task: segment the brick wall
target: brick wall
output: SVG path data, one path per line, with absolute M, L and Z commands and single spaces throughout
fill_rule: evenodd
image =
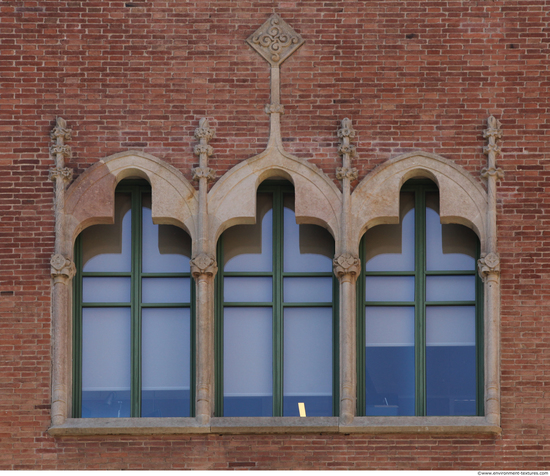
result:
M 379 469 L 541 469 L 550 467 L 550 255 L 550 166 L 547 140 L 550 114 L 549 27 L 550 6 L 546 0 L 347 1 L 144 1 L 3 0 L 0 4 L 0 469 L 282 468 Z M 130 149 L 146 151 L 179 168 L 189 180 L 197 159 L 192 153 L 193 133 L 201 117 L 209 117 L 216 132 L 210 164 L 220 176 L 232 166 L 264 149 L 268 136 L 268 119 L 262 108 L 269 100 L 269 67 L 243 40 L 276 11 L 306 39 L 306 44 L 282 66 L 282 132 L 287 150 L 318 165 L 333 178 L 338 165 L 336 129 L 343 116 L 352 118 L 357 134 L 359 181 L 378 164 L 401 153 L 416 150 L 434 152 L 455 161 L 476 176 L 485 165 L 482 132 L 491 113 L 502 122 L 504 156 L 497 161 L 507 174 L 498 189 L 499 248 L 502 260 L 502 435 L 498 437 L 446 437 L 322 435 L 252 436 L 109 437 L 55 438 L 49 436 L 51 360 L 50 260 L 54 242 L 53 185 L 48 181 L 50 132 L 58 115 L 66 119 L 73 132 L 73 157 L 67 162 L 77 175 L 103 157 Z

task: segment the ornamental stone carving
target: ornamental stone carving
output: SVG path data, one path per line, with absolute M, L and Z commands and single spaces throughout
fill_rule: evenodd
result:
M 281 64 L 297 50 L 304 42 L 301 36 L 278 15 L 274 14 L 245 41 L 275 68 Z
M 194 147 L 194 154 L 197 155 L 205 154 L 210 157 L 213 153 L 213 147 L 207 144 L 199 144 Z
M 340 139 L 344 139 L 346 137 L 350 139 L 355 137 L 356 132 L 353 128 L 351 119 L 347 118 L 344 118 L 341 123 L 341 127 L 338 131 L 338 136 Z
M 356 154 L 356 149 L 354 145 L 348 144 L 342 144 L 341 146 L 340 144 L 338 151 L 339 155 L 349 154 L 348 155 L 353 158 Z
M 501 179 L 504 178 L 504 174 L 503 169 L 499 167 L 499 168 L 492 167 L 490 168 L 483 168 L 481 171 L 481 175 L 484 179 L 490 176 L 496 176 L 497 179 Z
M 53 145 L 51 146 L 50 147 L 50 153 L 52 156 L 56 156 L 57 154 L 61 154 L 66 158 L 70 158 L 72 151 L 71 152 L 71 147 L 68 145 Z
M 335 274 L 339 279 L 347 277 L 351 278 L 355 280 L 358 276 L 361 270 L 361 266 L 360 259 L 356 256 L 350 253 L 344 253 L 333 260 L 333 269 Z
M 49 177 L 48 177 L 50 181 L 55 181 L 58 177 L 66 182 L 70 182 L 72 180 L 73 170 L 67 167 L 63 168 L 60 168 L 50 169 L 49 173 Z
M 207 181 L 211 181 L 215 180 L 216 176 L 215 170 L 209 167 L 200 167 L 192 169 L 193 176 L 193 180 L 198 181 L 203 178 L 207 178 Z
M 500 259 L 497 253 L 492 252 L 484 257 L 478 260 L 478 268 L 480 276 L 484 278 L 492 274 L 500 274 Z
M 203 139 L 207 143 L 213 138 L 215 134 L 214 130 L 210 128 L 207 118 L 201 118 L 199 121 L 199 127 L 195 131 L 194 135 L 196 139 L 201 141 L 201 144 L 203 144 Z
M 218 269 L 216 259 L 210 255 L 202 253 L 197 256 L 191 260 L 190 264 L 191 268 L 191 273 L 195 279 L 201 276 L 205 275 L 209 277 L 214 277 Z
M 336 176 L 338 180 L 348 179 L 351 181 L 357 179 L 358 175 L 358 171 L 356 168 L 338 167 L 336 170 Z
M 62 283 L 66 284 L 76 273 L 76 269 L 74 264 L 71 260 L 66 258 L 60 254 L 56 254 L 52 256 L 50 261 L 51 267 L 51 274 L 54 281 L 54 284 L 58 283 Z
M 56 125 L 51 132 L 51 140 L 56 142 L 58 138 L 65 140 L 72 140 L 71 134 L 71 130 L 67 128 L 67 123 L 63 118 L 59 117 L 56 120 Z
M 284 106 L 280 104 L 267 104 L 264 109 L 266 114 L 268 114 L 277 113 L 283 115 L 284 113 Z

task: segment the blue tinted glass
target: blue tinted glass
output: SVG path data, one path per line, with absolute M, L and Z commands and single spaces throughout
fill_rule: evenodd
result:
M 82 390 L 82 418 L 105 418 L 130 417 L 130 390 L 123 391 L 119 390 L 115 391 L 90 391 Z

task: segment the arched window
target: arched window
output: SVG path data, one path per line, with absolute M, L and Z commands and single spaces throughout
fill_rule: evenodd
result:
M 358 284 L 358 414 L 369 416 L 414 415 L 418 416 L 483 415 L 483 378 L 482 286 L 476 272 L 476 262 L 479 255 L 479 241 L 473 231 L 461 225 L 440 223 L 438 189 L 431 181 L 409 181 L 403 186 L 400 196 L 400 223 L 396 225 L 379 225 L 367 230 L 361 245 L 363 272 Z
M 290 183 L 278 182 L 262 185 L 257 196 L 257 221 L 255 225 L 239 225 L 226 230 L 219 240 L 218 255 L 216 337 L 216 366 L 217 380 L 216 411 L 218 416 L 299 416 L 299 403 L 303 404 L 307 416 L 331 416 L 337 414 L 338 402 L 337 394 L 338 376 L 336 361 L 337 337 L 337 325 L 335 299 L 337 285 L 332 272 L 332 259 L 334 255 L 334 241 L 329 232 L 319 226 L 309 225 L 297 225 L 294 212 L 294 192 Z
M 151 212 L 151 189 L 145 181 L 127 182 L 118 185 L 115 196 L 115 223 L 111 225 L 95 225 L 84 230 L 77 239 L 75 247 L 75 262 L 78 270 L 74 283 L 74 314 L 73 417 L 154 417 L 189 416 L 193 414 L 193 345 L 192 289 L 189 264 L 191 249 L 191 239 L 183 230 L 174 226 L 153 224 Z

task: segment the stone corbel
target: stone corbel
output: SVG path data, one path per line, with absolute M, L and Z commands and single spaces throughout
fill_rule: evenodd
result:
M 192 169 L 193 176 L 193 180 L 198 181 L 203 178 L 207 178 L 207 181 L 211 181 L 215 180 L 216 176 L 215 170 L 209 167 L 200 167 Z
M 75 275 L 76 271 L 75 264 L 71 260 L 66 258 L 60 254 L 56 254 L 52 256 L 50 261 L 51 267 L 51 273 L 53 280 L 54 284 L 60 283 L 64 284 L 68 284 L 69 280 Z
M 342 180 L 347 179 L 351 181 L 356 180 L 358 176 L 358 170 L 355 168 L 342 167 L 338 167 L 336 170 L 336 176 L 338 180 Z
M 48 177 L 50 181 L 56 181 L 58 178 L 62 180 L 66 183 L 69 183 L 72 179 L 73 173 L 72 169 L 68 168 L 69 167 L 65 167 L 63 168 L 58 168 L 50 169 Z
M 500 259 L 497 253 L 491 252 L 484 257 L 478 260 L 478 272 L 482 278 L 486 278 L 492 275 L 498 276 L 500 273 Z

